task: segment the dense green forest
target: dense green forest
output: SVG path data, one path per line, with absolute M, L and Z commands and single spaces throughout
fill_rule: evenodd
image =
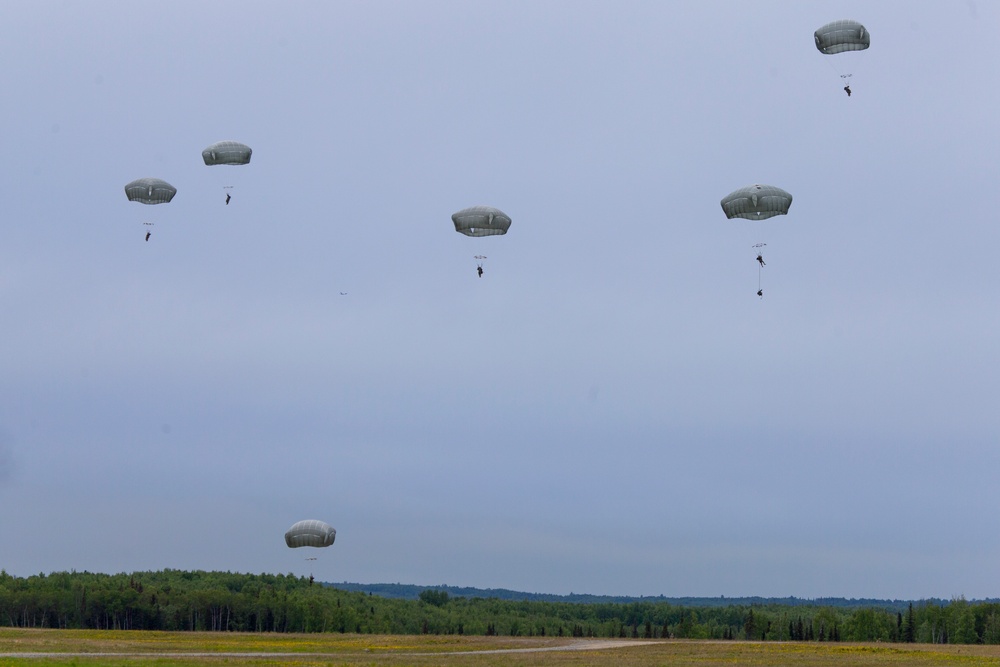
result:
M 454 596 L 442 588 L 424 588 L 415 599 L 391 598 L 315 584 L 308 578 L 285 575 L 170 570 L 109 575 L 84 572 L 64 572 L 20 578 L 0 570 L 0 626 L 69 628 L 278 632 L 341 632 L 383 634 L 450 634 L 732 639 L 799 641 L 887 641 L 937 643 L 1000 643 L 1000 603 L 957 600 L 912 602 L 903 610 L 874 606 L 838 606 L 806 603 L 716 604 L 709 606 L 688 606 L 655 599 L 626 602 L 577 602 Z
M 425 586 L 395 583 L 360 584 L 345 581 L 328 584 L 342 590 L 370 593 L 384 597 L 416 600 L 423 591 L 429 588 L 446 591 L 452 596 L 469 598 L 476 597 L 526 601 L 568 602 L 588 604 L 601 603 L 665 602 L 674 605 L 688 607 L 723 607 L 737 605 L 749 606 L 775 604 L 783 606 L 813 606 L 853 608 L 864 607 L 875 607 L 898 611 L 906 611 L 910 601 L 894 599 L 854 598 L 829 598 L 808 599 L 793 597 L 771 598 L 755 596 L 749 597 L 713 597 L 615 596 L 571 593 L 566 595 L 523 592 L 509 589 L 485 589 L 470 587 L 461 587 L 444 584 L 437 586 Z M 943 603 L 942 599 L 928 599 L 919 602 Z

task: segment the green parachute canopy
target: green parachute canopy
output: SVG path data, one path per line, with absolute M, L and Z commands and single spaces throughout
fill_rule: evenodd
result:
M 869 48 L 870 42 L 870 35 L 864 25 L 856 21 L 850 20 L 839 20 L 827 24 L 815 31 L 814 38 L 817 49 L 824 54 L 831 55 L 849 51 L 857 51 Z
M 490 206 L 475 206 L 456 212 L 451 216 L 457 232 L 474 237 L 505 235 L 511 224 L 511 218 L 498 209 Z
M 792 201 L 792 194 L 774 186 L 755 184 L 738 189 L 721 199 L 721 205 L 728 219 L 741 218 L 752 220 L 763 220 L 774 216 L 787 214 Z
M 129 200 L 151 205 L 165 203 L 169 203 L 177 192 L 176 188 L 163 180 L 155 178 L 141 178 L 127 184 L 124 189 Z
M 209 146 L 201 152 L 206 165 L 244 165 L 250 162 L 252 151 L 250 147 L 242 143 L 234 141 L 220 141 Z
M 304 520 L 293 524 L 285 534 L 285 540 L 288 548 L 309 547 L 329 547 L 335 542 L 336 530 L 326 523 L 318 520 Z

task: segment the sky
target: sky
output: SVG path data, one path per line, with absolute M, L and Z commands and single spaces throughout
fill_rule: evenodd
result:
M 923 598 L 1000 597 L 1000 269 L 995 219 L 1000 5 L 970 0 L 619 2 L 592 1 L 258 2 L 91 3 L 17 0 L 0 4 L 2 214 L 0 227 L 0 568 L 19 576 L 70 570 L 115 573 L 167 568 L 310 574 L 324 581 L 471 586 L 557 594 Z M 788 214 L 765 221 L 727 220 L 719 204 L 724 195 L 754 182 L 780 186 L 795 197 Z M 872 34 L 869 50 L 826 57 L 812 43 L 816 27 L 846 17 L 862 22 Z M 450 214 L 473 205 L 497 206 L 513 220 L 507 235 L 474 239 L 455 233 Z M 338 530 L 336 544 L 322 551 L 286 548 L 282 534 L 298 519 L 323 519 Z M 169 205 L 128 202 L 123 185 L 140 177 L 163 178 L 179 190 Z M 254 149 L 249 166 L 204 166 L 200 151 L 219 140 L 239 140 Z

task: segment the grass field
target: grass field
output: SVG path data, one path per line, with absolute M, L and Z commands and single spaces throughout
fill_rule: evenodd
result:
M 1000 665 L 1000 646 L 959 646 L 880 644 L 717 642 L 678 640 L 588 640 L 584 639 L 438 636 L 396 636 L 321 634 L 270 634 L 0 629 L 0 665 L 231 665 L 450 665 L 474 667 L 497 665 L 554 666 L 654 666 L 669 665 L 707 667 L 726 665 L 859 666 L 880 665 Z

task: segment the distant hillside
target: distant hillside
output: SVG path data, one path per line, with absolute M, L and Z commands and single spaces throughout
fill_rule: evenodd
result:
M 535 601 L 592 604 L 610 603 L 625 604 L 638 602 L 667 603 L 678 606 L 708 608 L 741 605 L 821 606 L 850 609 L 859 608 L 880 608 L 895 611 L 905 611 L 911 602 L 924 604 L 930 602 L 941 604 L 947 602 L 939 599 L 913 600 L 902 600 L 839 598 L 821 598 L 811 599 L 792 597 L 774 598 L 753 596 L 749 597 L 716 597 L 610 596 L 571 593 L 567 595 L 532 593 L 502 589 L 485 589 L 444 585 L 428 586 L 383 583 L 367 584 L 340 582 L 324 584 L 343 591 L 361 592 L 387 598 L 411 600 L 417 600 L 421 592 L 428 589 L 445 591 L 452 597 L 496 599 L 514 601 Z

